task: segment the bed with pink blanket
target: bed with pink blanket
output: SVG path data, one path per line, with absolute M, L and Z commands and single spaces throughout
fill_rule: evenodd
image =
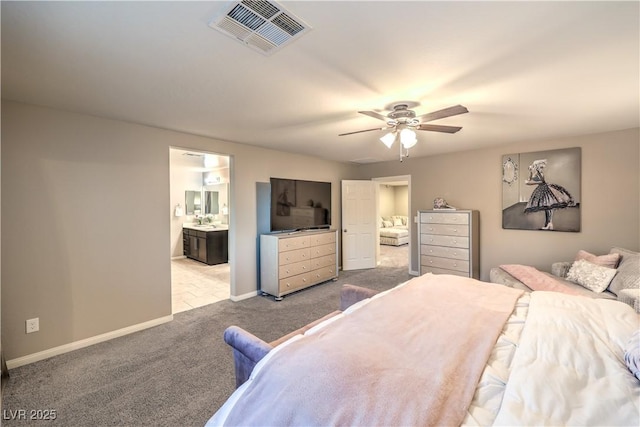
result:
M 632 308 L 618 301 L 598 300 L 556 292 L 528 292 L 457 276 L 427 274 L 360 302 L 277 346 L 258 362 L 247 381 L 239 387 L 206 425 L 297 425 L 306 426 L 349 425 L 356 426 L 389 425 L 640 425 L 640 352 L 638 340 L 639 318 Z

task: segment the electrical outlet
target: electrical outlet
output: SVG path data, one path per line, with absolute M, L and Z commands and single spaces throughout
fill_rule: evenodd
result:
M 26 320 L 26 334 L 31 333 L 39 331 L 39 318 L 33 318 L 35 319 L 30 319 Z

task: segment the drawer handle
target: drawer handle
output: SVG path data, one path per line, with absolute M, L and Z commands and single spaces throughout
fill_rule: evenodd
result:
M 286 270 L 287 275 L 289 273 L 291 272 L 288 270 Z
M 303 266 L 302 269 L 305 270 L 306 270 L 306 266 Z
M 303 282 L 306 282 L 308 280 L 305 278 L 303 278 Z

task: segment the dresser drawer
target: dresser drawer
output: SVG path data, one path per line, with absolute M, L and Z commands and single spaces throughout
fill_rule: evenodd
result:
M 279 277 L 282 279 L 296 275 L 308 272 L 312 270 L 311 262 L 308 260 L 304 260 L 306 261 L 302 261 L 289 264 L 283 265 L 279 267 Z
M 434 256 L 444 258 L 449 258 L 461 260 L 469 260 L 469 250 L 464 248 L 459 248 L 444 246 L 440 246 L 422 245 L 420 253 L 424 255 L 430 256 Z
M 460 224 L 469 225 L 469 215 L 466 213 L 461 213 L 445 212 L 441 213 L 435 212 L 422 212 L 420 215 L 420 223 L 437 224 Z
M 438 274 L 448 274 L 460 276 L 465 277 L 470 277 L 468 273 L 466 272 L 445 269 L 433 267 L 423 266 L 421 268 L 421 274 L 429 273 Z
M 334 266 L 336 262 L 336 258 L 334 253 L 334 255 L 329 255 L 321 257 L 313 258 L 311 260 L 311 269 L 313 270 L 329 266 Z
M 314 282 L 320 282 L 331 279 L 336 276 L 336 272 L 334 266 L 327 266 L 329 267 L 324 267 L 320 269 L 312 271 L 311 275 Z
M 279 261 L 279 266 L 285 265 L 310 259 L 310 249 L 306 248 L 308 249 L 303 249 L 295 250 L 284 252 L 280 252 L 278 257 Z
M 304 248 L 308 248 L 310 245 L 310 236 L 299 236 L 297 237 L 283 238 L 280 242 L 279 247 L 279 251 L 282 252 L 298 249 Z
M 451 270 L 459 271 L 469 273 L 469 265 L 468 261 L 462 260 L 458 260 L 446 258 L 432 257 L 433 256 L 421 255 L 421 266 L 440 268 Z
M 336 233 L 321 233 L 323 234 L 319 234 L 311 235 L 310 237 L 312 246 L 322 245 L 331 243 L 335 244 L 336 240 Z
M 279 293 L 285 293 L 301 288 L 308 286 L 312 281 L 312 274 L 311 272 L 293 276 L 279 280 Z
M 422 234 L 420 237 L 420 243 L 424 245 L 446 246 L 450 247 L 463 248 L 469 248 L 469 237 L 464 237 L 450 236 L 440 235 Z
M 311 257 L 313 258 L 320 257 L 332 254 L 335 254 L 335 244 L 333 243 L 329 243 L 331 244 L 328 244 L 317 246 L 310 248 Z
M 469 228 L 467 225 L 445 224 L 426 224 L 421 227 L 421 232 L 427 234 L 449 235 L 454 236 L 469 236 Z

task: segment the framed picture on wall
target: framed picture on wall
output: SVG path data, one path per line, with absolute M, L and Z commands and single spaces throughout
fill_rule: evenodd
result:
M 547 231 L 579 232 L 581 227 L 580 203 L 581 199 L 581 148 L 573 148 L 502 155 L 502 229 L 540 230 Z

